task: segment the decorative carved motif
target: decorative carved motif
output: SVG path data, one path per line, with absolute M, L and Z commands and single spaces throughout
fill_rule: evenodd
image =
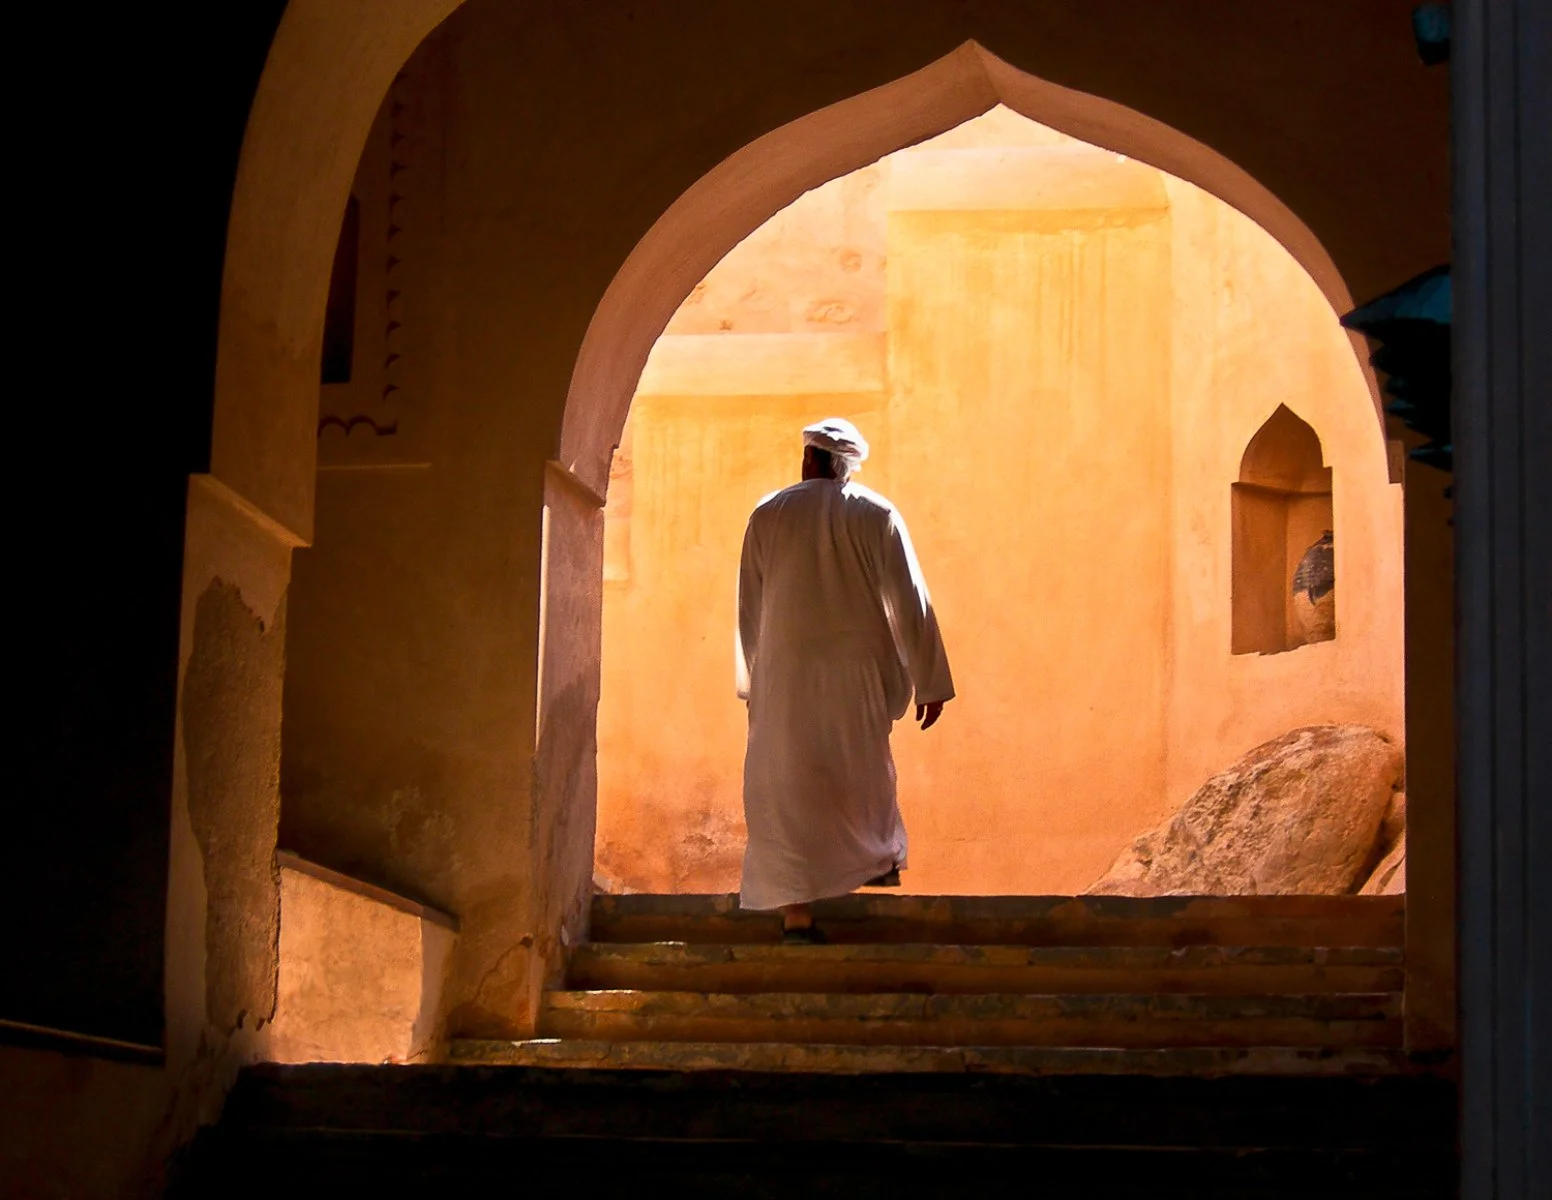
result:
M 326 428 L 338 428 L 348 436 L 358 427 L 366 427 L 375 436 L 389 436 L 397 433 L 397 420 L 388 425 L 381 425 L 371 417 L 360 414 L 347 418 L 329 415 L 320 418 L 318 429 L 320 436 Z
M 400 71 L 390 90 L 389 119 L 389 192 L 385 250 L 386 254 L 383 354 L 381 396 L 382 408 L 393 415 L 391 432 L 398 432 L 397 408 L 404 399 L 404 291 L 403 264 L 407 252 L 405 228 L 409 218 L 408 194 L 413 176 L 414 157 L 418 144 L 414 129 L 419 112 L 423 74 L 415 63 Z
M 1324 453 L 1316 431 L 1284 405 L 1279 407 L 1252 438 L 1241 459 L 1240 478 L 1231 489 L 1232 534 L 1231 647 L 1233 654 L 1278 653 L 1314 642 L 1331 640 L 1336 634 L 1333 520 L 1331 469 L 1324 465 Z
M 367 300 L 358 329 L 358 369 L 349 385 L 325 390 L 317 432 L 321 440 L 332 429 L 321 465 L 390 465 L 410 447 L 371 449 L 379 439 L 399 437 L 410 390 L 406 294 L 412 290 L 406 260 L 411 258 L 415 203 L 419 203 L 417 176 L 425 122 L 426 67 L 418 54 L 395 77 L 358 169 L 355 191 L 361 199 L 363 244 L 359 277 L 363 297 L 381 296 L 379 303 Z

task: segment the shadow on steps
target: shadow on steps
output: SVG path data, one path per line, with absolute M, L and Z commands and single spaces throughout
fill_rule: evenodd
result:
M 220 1124 L 196 1140 L 171 1195 L 182 1197 L 311 1194 L 334 1188 L 383 1196 L 440 1195 L 475 1187 L 559 1189 L 583 1197 L 646 1187 L 672 1188 L 676 1196 L 984 1197 L 988 1196 L 1179 1197 L 1447 1197 L 1455 1195 L 1454 1089 L 1440 1078 L 1232 1078 L 769 1075 L 739 1072 L 621 1072 L 493 1068 L 312 1066 L 254 1068 L 241 1078 Z

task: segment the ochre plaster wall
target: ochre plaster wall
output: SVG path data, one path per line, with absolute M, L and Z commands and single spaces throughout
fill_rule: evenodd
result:
M 648 361 L 611 486 L 600 726 L 599 883 L 642 890 L 734 889 L 742 847 L 740 788 L 744 711 L 730 691 L 734 580 L 744 517 L 757 498 L 795 478 L 799 427 L 833 410 L 857 420 L 876 447 L 861 477 L 902 506 L 933 588 L 961 695 L 930 735 L 900 725 L 894 744 L 912 850 L 908 887 L 927 892 L 1074 892 L 1094 881 L 1120 848 L 1249 747 L 1303 723 L 1356 720 L 1402 737 L 1400 488 L 1392 486 L 1366 380 L 1327 300 L 1291 256 L 1248 219 L 1192 186 L 999 110 L 806 195 L 746 240 L 691 294 Z M 1281 403 L 1300 412 L 1322 438 L 1337 484 L 1339 639 L 1272 656 L 1230 654 L 1231 492 L 1246 446 Z
M 1327 721 L 1366 724 L 1404 742 L 1402 487 L 1389 483 L 1388 448 L 1374 423 L 1360 364 L 1328 303 L 1304 271 L 1248 220 L 1188 184 L 1167 178 L 1173 234 L 1174 339 L 1172 453 L 1172 656 L 1166 790 L 1171 808 L 1244 751 L 1297 725 Z M 1314 428 L 1332 476 L 1337 590 L 1337 638 L 1277 654 L 1230 654 L 1231 480 L 1237 480 L 1244 449 L 1281 404 Z M 1319 529 L 1290 553 L 1294 563 Z

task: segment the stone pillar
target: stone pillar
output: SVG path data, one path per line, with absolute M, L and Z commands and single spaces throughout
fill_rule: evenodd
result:
M 190 1136 L 195 1124 L 214 1120 L 236 1068 L 253 1053 L 255 1033 L 274 1016 L 278 967 L 279 878 L 274 856 L 279 814 L 280 725 L 285 646 L 285 614 L 292 550 L 301 539 L 213 475 L 195 475 L 190 479 L 185 543 L 169 860 L 166 957 L 167 1055 L 169 1078 L 177 1079 L 172 1117 L 162 1132 L 172 1146 Z
M 1469 1200 L 1508 1200 L 1552 1194 L 1552 1045 L 1548 1017 L 1552 995 L 1552 589 L 1547 547 L 1552 539 L 1552 341 L 1546 334 L 1552 299 L 1552 91 L 1547 61 L 1552 41 L 1552 9 L 1542 0 L 1462 0 L 1454 5 L 1455 35 L 1452 50 L 1455 194 L 1454 416 L 1458 614 L 1457 711 L 1459 746 L 1462 1196 Z
M 1454 697 L 1454 615 L 1451 506 L 1446 494 L 1452 478 L 1439 470 L 1408 460 L 1404 469 L 1404 526 L 1407 800 L 1405 1044 L 1410 1051 L 1452 1050 L 1456 1044 L 1456 916 L 1455 871 L 1456 851 Z
M 603 566 L 603 498 L 558 462 L 551 461 L 545 471 L 534 773 L 536 813 L 535 876 L 540 908 L 538 919 L 544 984 L 558 985 L 569 946 L 586 936 L 592 886 L 597 800 L 597 715 L 600 691 Z

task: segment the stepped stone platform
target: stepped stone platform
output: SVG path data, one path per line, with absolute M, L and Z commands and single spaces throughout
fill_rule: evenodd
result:
M 1402 1053 L 1403 897 L 976 897 L 860 894 L 818 904 L 814 916 L 833 944 L 782 945 L 778 916 L 741 910 L 734 895 L 640 895 L 595 897 L 591 941 L 573 950 L 565 985 L 544 998 L 536 1037 L 520 1041 L 462 1041 L 449 1048 L 452 1062 L 625 1070 L 1153 1075 L 1340 1075 L 1406 1073 L 1416 1068 Z
M 1456 1174 L 1453 1083 L 1401 1050 L 1402 902 L 1395 897 L 1112 898 L 861 896 L 817 906 L 831 946 L 781 945 L 776 917 L 739 911 L 732 896 L 597 897 L 590 942 L 574 949 L 564 987 L 547 993 L 534 1039 L 453 1042 L 448 1065 L 419 1067 L 265 1066 L 244 1072 L 219 1126 L 200 1137 L 176 1195 L 272 1196 L 286 1189 L 413 1197 L 527 1188 L 586 1196 L 641 1190 L 680 1197 L 1016 1197 L 1365 1198 L 1451 1198 Z

